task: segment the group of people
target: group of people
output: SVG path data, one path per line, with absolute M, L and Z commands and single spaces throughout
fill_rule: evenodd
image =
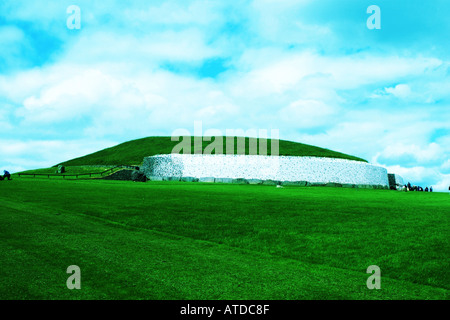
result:
M 428 192 L 433 192 L 433 190 L 432 185 L 429 189 L 427 186 L 424 190 L 421 186 L 411 186 L 411 185 L 408 181 L 408 184 L 404 186 L 405 191 L 411 191 Z
M 4 173 L 3 175 L 4 176 L 0 175 L 0 180 L 11 180 L 11 174 L 6 170 L 4 170 Z

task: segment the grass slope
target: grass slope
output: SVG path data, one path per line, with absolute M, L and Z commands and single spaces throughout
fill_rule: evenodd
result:
M 277 188 L 269 186 L 157 182 L 139 183 L 112 181 L 18 179 L 0 182 L 0 199 L 2 206 L 0 213 L 0 299 L 449 299 L 449 293 L 449 195 L 436 193 L 404 193 L 380 190 L 325 188 Z M 380 266 L 382 290 L 367 290 L 365 268 L 374 264 Z M 82 290 L 67 290 L 68 265 L 80 265 L 82 278 Z
M 83 174 L 90 173 L 95 173 L 98 175 L 92 175 L 95 177 L 100 177 L 100 173 L 113 168 L 116 166 L 92 166 L 86 165 L 88 166 L 65 166 L 65 175 Z M 27 170 L 19 173 L 22 174 L 48 174 L 55 175 L 57 170 L 54 166 L 50 168 L 43 168 L 39 169 Z M 121 169 L 117 167 L 117 170 L 112 170 L 111 173 Z
M 138 165 L 142 163 L 144 157 L 160 154 L 171 154 L 174 147 L 180 142 L 175 141 L 171 141 L 171 137 L 149 137 L 130 141 L 81 157 L 61 163 L 62 165 L 71 166 L 98 165 Z M 279 155 L 290 156 L 309 156 L 322 157 L 339 158 L 362 161 L 366 160 L 356 157 L 322 148 L 290 141 L 279 140 Z M 271 140 L 268 138 L 267 147 L 267 152 L 270 156 L 271 144 Z M 246 138 L 246 149 L 245 153 L 249 154 L 249 138 Z M 203 141 L 202 151 L 212 142 L 207 141 Z M 194 140 L 192 137 L 191 142 L 191 150 L 194 154 Z M 237 148 L 237 142 L 235 137 L 235 152 Z M 225 140 L 222 136 L 224 148 L 225 149 Z

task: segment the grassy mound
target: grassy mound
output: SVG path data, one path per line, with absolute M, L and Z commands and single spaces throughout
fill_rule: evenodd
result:
M 69 166 L 102 165 L 138 165 L 142 163 L 144 157 L 151 156 L 158 154 L 171 154 L 174 147 L 180 142 L 175 141 L 171 141 L 171 137 L 148 137 L 140 139 L 129 141 L 110 148 L 107 148 L 91 154 L 77 158 L 61 163 L 62 165 Z M 288 156 L 302 156 L 323 157 L 347 159 L 367 162 L 366 160 L 353 156 L 331 150 L 305 144 L 283 140 L 279 140 L 279 155 Z M 249 150 L 250 140 L 257 140 L 258 146 L 260 139 L 252 138 L 245 138 L 245 154 L 249 154 Z M 267 139 L 267 154 L 271 156 L 271 139 Z M 207 141 L 203 141 L 202 152 L 211 142 Z M 191 151 L 194 152 L 194 140 L 192 137 L 191 142 Z M 225 140 L 222 136 L 224 148 L 224 154 L 226 151 L 226 146 Z M 234 145 L 236 155 L 237 143 L 236 137 Z

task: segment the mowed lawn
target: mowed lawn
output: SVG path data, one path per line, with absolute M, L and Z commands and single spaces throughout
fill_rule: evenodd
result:
M 0 181 L 0 299 L 449 299 L 450 195 L 441 193 L 406 193 L 393 191 L 318 187 L 287 187 L 169 182 L 150 182 L 144 183 L 92 180 L 59 180 L 15 177 L 13 181 Z M 68 290 L 66 268 L 75 264 L 81 268 L 81 290 Z M 366 268 L 374 264 L 381 268 L 381 290 L 368 290 Z

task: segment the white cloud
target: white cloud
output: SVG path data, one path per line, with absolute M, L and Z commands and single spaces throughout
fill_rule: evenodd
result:
M 24 117 L 27 122 L 54 123 L 60 121 L 71 121 L 81 115 L 88 113 L 94 113 L 94 107 L 101 107 L 108 102 L 107 97 L 115 98 L 123 87 L 120 81 L 108 76 L 97 70 L 92 70 L 88 69 L 78 73 L 74 70 L 70 73 L 66 75 L 67 79 L 62 79 L 61 82 L 54 83 L 53 86 L 43 89 L 38 96 L 31 96 L 25 99 L 22 108 L 18 109 L 17 115 Z
M 230 103 L 225 102 L 222 104 L 209 105 L 197 111 L 195 117 L 198 119 L 208 119 L 208 124 L 211 125 L 216 124 L 222 122 L 226 119 L 230 119 L 230 117 L 236 116 L 239 112 L 239 107 Z
M 321 101 L 313 100 L 298 100 L 293 102 L 288 106 L 280 110 L 281 119 L 287 123 L 294 124 L 296 128 L 310 128 L 319 127 L 330 123 L 328 122 L 332 121 L 332 116 L 337 113 L 337 109 L 330 106 Z
M 189 1 L 178 2 L 172 1 L 165 1 L 159 6 L 153 6 L 151 5 L 147 8 L 142 9 L 134 8 L 128 8 L 124 10 L 124 19 L 128 21 L 133 21 L 134 23 L 155 24 L 186 25 L 197 25 L 206 26 L 223 18 L 219 10 L 221 5 L 220 2 L 198 1 L 189 2 Z
M 449 192 L 450 184 L 450 174 L 445 174 L 447 175 L 442 175 L 442 176 L 439 182 L 436 183 L 435 187 L 434 187 L 436 191 L 445 192 Z
M 410 87 L 406 84 L 399 84 L 394 87 L 385 88 L 385 91 L 390 94 L 394 95 L 396 97 L 403 99 L 407 98 L 411 95 L 411 91 Z
M 24 32 L 20 28 L 13 26 L 3 26 L 1 27 L 0 28 L 0 47 L 3 51 L 8 49 L 8 47 L 19 42 L 24 40 Z
M 406 179 L 405 184 L 410 180 L 413 184 L 422 182 L 428 178 L 436 179 L 440 175 L 433 169 L 420 166 L 408 168 L 405 168 L 398 165 L 394 166 L 386 166 L 389 172 L 393 172 L 398 174 Z
M 86 33 L 70 44 L 70 50 L 67 51 L 63 59 L 74 63 L 85 64 L 89 63 L 96 64 L 108 61 L 113 63 L 126 64 L 129 66 L 134 66 L 138 65 L 140 69 L 153 70 L 163 63 L 172 62 L 176 62 L 199 63 L 204 60 L 221 54 L 219 49 L 207 44 L 208 40 L 203 32 L 195 28 L 190 28 L 176 31 L 172 30 L 168 30 L 154 31 L 150 33 L 134 34 L 121 33 L 117 34 L 110 30 Z
M 380 57 L 360 54 L 330 58 L 310 51 L 305 51 L 298 53 L 287 53 L 282 51 L 270 49 L 263 49 L 259 50 L 248 50 L 237 64 L 238 69 L 249 70 L 246 74 L 240 74 L 236 82 L 236 91 L 252 95 L 272 93 L 279 94 L 293 89 L 300 90 L 312 81 L 315 87 L 332 88 L 336 90 L 350 90 L 362 87 L 366 85 L 375 84 L 382 82 L 390 82 L 400 77 L 415 76 L 423 73 L 427 69 L 441 65 L 442 61 L 431 58 L 403 58 L 392 56 Z
M 53 166 L 61 162 L 91 153 L 107 147 L 110 147 L 118 143 L 106 140 L 88 140 L 84 139 L 76 140 L 31 140 L 27 141 L 17 140 L 2 140 L 0 142 L 0 150 L 2 150 L 2 165 L 4 169 L 10 171 L 11 173 L 28 169 L 44 168 Z
M 26 37 L 22 29 L 14 26 L 0 26 L 0 73 L 3 69 L 7 70 L 9 66 L 26 66 L 25 61 L 21 55 L 22 52 L 26 50 L 33 50 L 30 46 L 29 42 Z
M 12 109 L 10 105 L 3 105 L 1 109 L 0 110 L 0 133 L 3 132 L 7 132 L 12 130 L 13 128 L 13 126 L 10 121 L 9 116 L 10 118 L 11 109 Z
M 443 173 L 449 173 L 450 175 L 450 159 L 448 160 L 447 160 L 442 164 L 440 168 Z
M 291 44 L 301 44 L 319 41 L 325 41 L 333 34 L 329 26 L 303 22 L 298 15 L 311 0 L 280 0 L 276 1 L 270 0 L 254 0 L 250 5 L 248 18 L 253 32 L 257 32 L 258 38 L 273 42 Z
M 382 158 L 387 159 L 393 159 L 410 158 L 412 163 L 413 161 L 417 164 L 423 164 L 441 162 L 444 157 L 445 159 L 445 152 L 443 148 L 438 144 L 433 142 L 425 146 L 419 146 L 414 144 L 406 145 L 401 143 L 389 145 L 385 148 L 381 152 L 377 154 L 376 159 Z

